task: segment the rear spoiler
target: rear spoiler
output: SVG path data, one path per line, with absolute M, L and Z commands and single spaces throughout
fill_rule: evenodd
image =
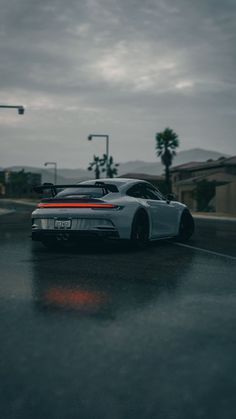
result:
M 53 197 L 57 194 L 58 189 L 74 188 L 78 189 L 79 188 L 89 188 L 93 189 L 95 188 L 99 188 L 103 189 L 106 193 L 112 192 L 115 193 L 119 192 L 119 191 L 116 185 L 102 182 L 95 182 L 95 184 L 93 185 L 89 184 L 73 184 L 55 185 L 52 183 L 45 183 L 42 185 L 33 186 L 33 190 L 38 193 L 42 193 L 46 190 L 50 190 L 51 193 Z

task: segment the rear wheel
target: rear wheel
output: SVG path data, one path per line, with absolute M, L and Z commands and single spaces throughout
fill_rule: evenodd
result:
M 186 241 L 193 235 L 194 231 L 194 220 L 191 214 L 188 210 L 185 210 L 182 215 L 181 218 L 179 226 L 179 232 L 177 238 L 178 241 L 184 242 Z
M 133 221 L 131 236 L 131 241 L 132 245 L 136 248 L 141 249 L 145 248 L 148 244 L 149 240 L 149 225 L 148 216 L 144 213 L 146 212 L 141 212 L 137 214 L 136 214 Z

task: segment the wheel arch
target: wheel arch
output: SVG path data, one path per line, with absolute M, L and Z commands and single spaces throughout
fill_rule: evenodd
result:
M 148 235 L 150 239 L 151 225 L 151 220 L 150 216 L 148 212 L 145 208 L 141 207 L 139 207 L 135 212 L 133 218 L 131 226 L 130 237 L 130 238 L 132 237 L 132 233 L 134 224 L 137 217 L 145 217 L 146 223 L 147 221 L 148 229 Z
M 178 226 L 178 230 L 179 228 L 177 238 L 181 239 L 181 235 L 180 231 L 182 219 L 185 216 L 189 217 L 189 221 L 187 221 L 191 223 L 189 224 L 191 232 L 191 233 L 187 239 L 193 235 L 195 230 L 195 224 L 194 219 L 190 211 L 186 206 L 181 212 L 180 214 Z M 185 240 L 183 236 L 182 240 Z
M 177 222 L 177 229 L 179 229 L 179 224 L 180 226 L 181 219 L 184 213 L 188 212 L 189 214 L 190 212 L 190 210 L 186 207 L 188 206 L 181 205 L 180 209 L 179 207 Z

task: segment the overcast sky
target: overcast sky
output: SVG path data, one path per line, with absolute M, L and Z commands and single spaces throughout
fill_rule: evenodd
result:
M 104 133 L 110 135 L 110 149 L 116 161 L 138 160 L 155 161 L 155 133 L 169 126 L 180 136 L 180 150 L 199 147 L 232 154 L 236 154 L 236 6 L 236 0 L 25 0 L 0 0 L 0 81 L 1 87 L 0 104 L 23 105 L 27 108 L 24 116 L 19 116 L 16 111 L 0 109 L 0 167 L 16 164 L 41 165 L 46 161 L 57 161 L 60 167 L 86 167 L 93 154 L 102 154 L 105 150 L 105 141 L 101 139 L 90 142 L 86 140 L 89 133 Z

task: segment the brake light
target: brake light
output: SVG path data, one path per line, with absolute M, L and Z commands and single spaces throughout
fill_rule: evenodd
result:
M 106 203 L 100 203 L 102 204 L 94 203 L 57 203 L 53 202 L 55 203 L 40 203 L 38 204 L 38 208 L 82 208 L 101 209 L 114 209 L 118 207 L 115 205 L 110 204 Z

